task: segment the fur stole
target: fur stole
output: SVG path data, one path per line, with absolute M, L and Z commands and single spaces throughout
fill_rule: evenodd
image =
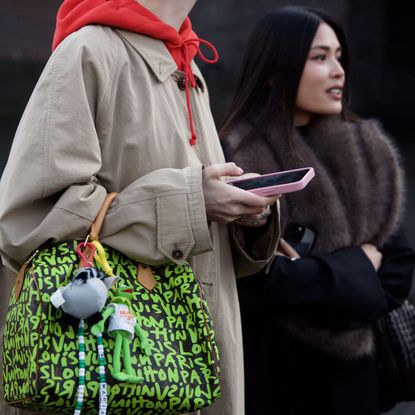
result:
M 310 255 L 326 254 L 343 247 L 357 246 L 367 242 L 381 247 L 396 229 L 402 217 L 403 201 L 403 175 L 399 163 L 399 154 L 375 120 L 363 120 L 353 123 L 344 121 L 338 116 L 326 116 L 315 120 L 309 128 L 305 138 L 295 131 L 291 145 L 281 136 L 276 128 L 270 134 L 257 138 L 253 124 L 247 123 L 230 132 L 224 140 L 224 147 L 227 157 L 248 172 L 266 173 L 309 166 L 314 167 L 316 176 L 304 190 L 285 195 L 281 199 L 281 217 L 282 235 L 288 223 L 296 222 L 314 231 L 316 236 Z M 351 330 L 335 330 L 317 325 L 306 318 L 285 318 L 279 320 L 280 324 L 296 337 L 328 354 L 345 359 L 354 359 L 370 354 L 374 349 L 374 337 L 371 327 Z

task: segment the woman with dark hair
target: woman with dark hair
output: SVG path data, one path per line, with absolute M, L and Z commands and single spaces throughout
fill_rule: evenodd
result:
M 268 14 L 258 22 L 251 35 L 231 111 L 221 131 L 226 156 L 247 171 L 266 173 L 309 166 L 314 167 L 316 175 L 304 190 L 285 195 L 281 200 L 281 225 L 284 238 L 299 254 L 294 258 L 279 254 L 268 271 L 238 280 L 238 290 L 241 304 L 245 354 L 246 414 L 321 415 L 375 415 L 381 412 L 373 326 L 378 319 L 401 304 L 408 297 L 415 261 L 415 256 L 400 227 L 404 202 L 403 174 L 397 149 L 375 120 L 361 120 L 348 109 L 348 48 L 342 28 L 321 11 L 299 7 L 285 7 Z

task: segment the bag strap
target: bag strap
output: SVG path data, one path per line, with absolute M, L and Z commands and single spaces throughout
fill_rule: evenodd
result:
M 101 229 L 107 212 L 110 206 L 114 199 L 118 196 L 118 192 L 110 192 L 105 198 L 102 206 L 97 216 L 90 229 L 90 233 L 87 238 L 92 241 L 98 241 L 99 235 Z M 137 263 L 137 279 L 139 283 L 145 287 L 148 291 L 152 291 L 157 284 L 151 267 L 140 263 Z
M 114 199 L 118 196 L 118 192 L 112 192 L 107 194 L 103 202 L 102 206 L 90 228 L 89 239 L 94 240 L 98 240 L 101 229 L 107 212 Z
M 102 206 L 90 228 L 90 232 L 86 239 L 94 240 L 98 240 L 101 229 L 107 212 L 111 204 L 115 198 L 119 194 L 116 192 L 112 192 L 107 194 L 103 202 Z M 17 275 L 15 284 L 14 289 L 14 293 L 16 301 L 19 297 L 22 289 L 26 273 L 27 268 L 31 261 L 36 255 L 38 251 L 34 251 L 36 252 L 30 256 L 29 259 L 24 262 Z
M 95 241 L 99 242 L 99 235 L 106 215 L 111 204 L 115 198 L 119 194 L 116 192 L 111 192 L 105 196 L 104 200 L 100 209 L 95 219 L 90 228 L 90 231 L 85 240 L 84 244 L 84 248 L 81 259 L 79 263 L 79 268 L 86 266 L 85 261 L 85 255 L 88 259 L 89 255 L 93 256 L 93 252 L 91 251 L 90 247 L 87 247 L 87 242 L 91 242 Z

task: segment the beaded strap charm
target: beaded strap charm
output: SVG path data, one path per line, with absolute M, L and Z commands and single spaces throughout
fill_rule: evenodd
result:
M 74 415 L 80 415 L 83 406 L 83 402 L 85 389 L 85 353 L 84 330 L 84 320 L 80 320 L 78 327 L 78 349 L 79 367 L 78 384 L 77 399 L 75 408 Z
M 85 390 L 85 353 L 84 330 L 85 325 L 83 320 L 80 320 L 78 328 L 78 336 L 79 348 L 78 352 L 79 360 L 79 374 L 77 398 L 74 415 L 80 415 L 82 410 Z M 105 372 L 105 355 L 102 337 L 102 333 L 97 333 L 97 346 L 99 362 L 99 415 L 106 415 L 107 409 L 107 386 Z
M 86 242 L 79 244 L 76 251 L 81 261 L 79 269 L 74 279 L 78 279 L 77 288 L 85 292 L 93 294 L 101 293 L 100 297 L 101 299 L 98 303 L 93 305 L 97 308 L 89 310 L 83 315 L 78 315 L 79 320 L 78 331 L 78 342 L 79 374 L 77 396 L 74 415 L 81 415 L 85 393 L 85 387 L 86 383 L 85 374 L 86 369 L 85 362 L 85 336 L 84 338 L 85 324 L 84 319 L 96 312 L 102 309 L 105 304 L 106 295 L 108 290 L 117 279 L 113 276 L 105 278 L 103 273 L 95 268 L 94 263 L 94 255 L 96 255 L 96 248 L 94 244 Z M 105 372 L 105 356 L 102 336 L 101 332 L 96 333 L 97 341 L 97 352 L 99 360 L 99 415 L 106 415 L 107 411 L 107 386 Z M 74 309 L 80 308 L 79 305 L 73 302 Z M 72 315 L 75 314 L 72 310 Z M 73 290 L 76 290 L 74 286 Z
M 105 368 L 105 359 L 103 341 L 102 337 L 102 333 L 98 333 L 97 336 L 98 353 L 99 361 L 99 410 L 98 415 L 106 415 L 107 409 L 107 386 Z

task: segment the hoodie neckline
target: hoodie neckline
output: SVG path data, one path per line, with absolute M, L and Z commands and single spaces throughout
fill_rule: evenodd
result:
M 188 16 L 184 21 L 179 31 L 162 21 L 155 15 L 135 0 L 65 0 L 59 9 L 56 21 L 56 28 L 54 36 L 52 50 L 56 49 L 60 43 L 72 33 L 87 25 L 94 24 L 104 25 L 145 35 L 163 42 L 170 53 L 179 70 L 183 71 L 185 75 L 185 90 L 190 129 L 191 133 L 190 144 L 195 146 L 197 137 L 194 127 L 189 87 L 195 88 L 196 84 L 191 65 L 192 61 L 196 54 L 206 63 L 216 63 L 218 59 L 216 48 L 208 42 L 200 38 L 193 32 L 191 23 Z M 206 58 L 200 49 L 200 43 L 204 44 L 212 50 L 214 57 L 210 59 Z
M 135 0 L 64 0 L 58 11 L 52 49 L 54 50 L 68 35 L 84 26 L 91 24 L 100 24 L 143 34 L 160 40 L 174 47 L 179 47 L 182 41 L 191 36 L 197 39 L 197 35 L 192 30 L 190 19 L 187 17 L 178 31 L 173 27 L 161 21 L 158 17 Z

